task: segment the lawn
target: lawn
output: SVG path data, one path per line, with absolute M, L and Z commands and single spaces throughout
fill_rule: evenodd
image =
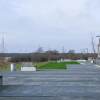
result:
M 37 63 L 37 69 L 66 69 L 67 67 L 67 65 L 74 64 L 80 64 L 78 62 L 72 61 L 70 62 L 47 62 L 41 63 Z

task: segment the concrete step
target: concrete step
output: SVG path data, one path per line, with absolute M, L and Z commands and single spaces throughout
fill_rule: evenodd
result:
M 11 73 L 2 73 L 2 74 L 4 77 L 13 76 L 11 77 L 20 76 L 18 77 L 23 76 L 30 76 L 39 75 L 37 76 L 41 75 L 39 76 L 46 75 L 44 76 L 49 75 L 100 75 L 100 71 L 88 71 L 90 72 L 86 71 L 80 71 L 82 72 L 77 71 L 73 71 L 69 70 L 70 71 L 62 71 L 58 72 L 57 70 L 57 72 L 47 71 L 46 72 L 44 71 L 38 72 L 38 71 L 34 73 L 35 72 L 17 72 L 13 73 L 15 72 Z
M 82 81 L 78 82 L 77 81 L 75 82 L 76 81 L 70 82 L 71 81 L 67 82 L 51 82 L 53 81 L 50 82 L 46 81 L 48 82 L 43 82 L 39 81 L 41 82 L 35 82 L 37 81 L 34 82 L 30 81 L 32 82 L 25 81 L 23 82 L 19 81 L 15 82 L 17 81 L 13 82 L 15 81 L 11 82 L 13 81 L 9 82 L 6 81 L 2 84 L 5 85 L 28 85 L 41 86 L 100 86 L 100 82 L 94 82 L 96 81 L 92 82 L 88 82 L 90 81 L 84 82 L 83 81 L 81 82 Z
M 13 97 L 0 97 L 0 100 L 98 100 L 99 97 L 100 99 L 100 96 L 96 96 L 98 97 L 94 96 L 96 97 L 92 96 L 38 96 L 40 97 L 36 96 L 26 97 L 21 97 L 15 96 Z
M 100 86 L 4 86 L 1 88 L 0 95 L 1 96 L 13 96 L 11 97 L 16 96 L 20 96 L 18 97 L 23 96 L 83 96 L 81 97 L 86 96 L 93 96 L 95 97 L 100 96 Z

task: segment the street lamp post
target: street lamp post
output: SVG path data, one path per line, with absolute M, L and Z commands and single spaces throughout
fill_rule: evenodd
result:
M 99 38 L 98 49 L 98 58 L 100 58 L 100 36 L 95 36 Z

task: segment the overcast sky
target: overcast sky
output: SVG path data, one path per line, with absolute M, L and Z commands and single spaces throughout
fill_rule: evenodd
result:
M 0 0 L 0 33 L 5 32 L 5 51 L 8 52 L 30 52 L 35 51 L 39 46 L 43 46 L 44 50 L 52 49 L 56 49 L 61 51 L 63 46 L 67 51 L 70 49 L 74 49 L 78 51 L 81 49 L 88 48 L 91 50 L 91 38 L 90 33 L 96 33 L 93 35 L 98 35 L 100 32 L 100 0 Z

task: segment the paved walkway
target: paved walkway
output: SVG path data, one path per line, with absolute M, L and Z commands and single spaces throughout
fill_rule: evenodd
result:
M 4 79 L 4 83 L 3 81 L 4 86 L 0 87 L 0 100 L 98 100 L 100 97 L 100 68 L 94 65 L 89 64 L 85 64 L 83 65 L 72 65 L 66 70 L 43 71 L 33 72 L 19 72 L 7 73 L 3 73 Z

